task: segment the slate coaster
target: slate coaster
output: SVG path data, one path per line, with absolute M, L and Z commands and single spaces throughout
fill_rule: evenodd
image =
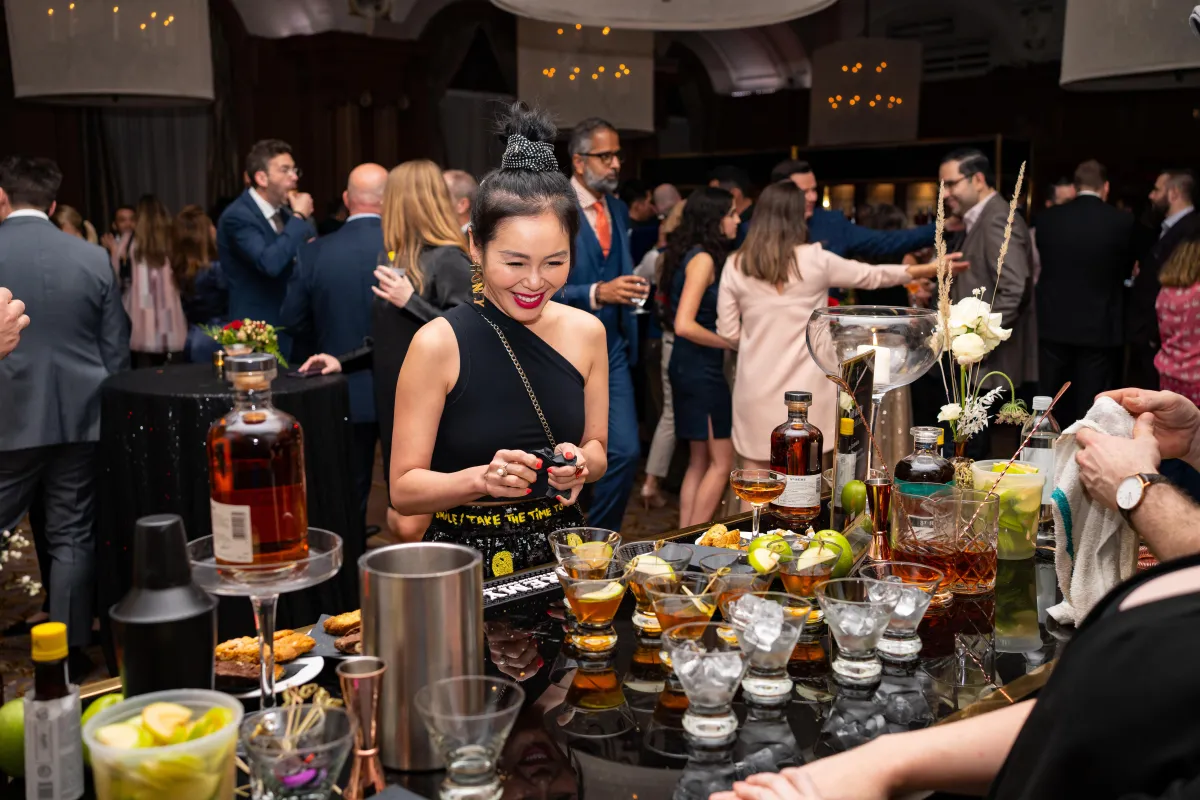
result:
M 334 644 L 337 637 L 325 632 L 323 623 L 333 615 L 327 614 L 322 614 L 317 623 L 313 627 L 309 634 L 317 642 L 310 654 L 317 655 L 327 658 L 342 659 L 350 658 L 355 656 L 338 651 Z

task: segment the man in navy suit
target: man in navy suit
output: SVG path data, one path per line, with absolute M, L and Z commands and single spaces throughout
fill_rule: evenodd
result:
M 580 122 L 573 130 L 569 145 L 573 173 L 571 181 L 581 208 L 581 222 L 568 282 L 557 299 L 597 314 L 607 331 L 610 376 L 609 389 L 608 469 L 604 477 L 595 483 L 588 515 L 590 525 L 619 531 L 632 486 L 640 448 L 631 366 L 637 361 L 637 323 L 633 311 L 636 298 L 646 298 L 650 284 L 634 275 L 629 243 L 629 218 L 627 206 L 612 194 L 617 188 L 621 154 L 618 133 L 612 125 L 595 117 Z
M 384 248 L 381 221 L 383 196 L 388 176 L 387 170 L 378 164 L 366 163 L 352 169 L 342 199 L 350 214 L 338 230 L 301 248 L 281 310 L 281 324 L 295 339 L 304 341 L 314 352 L 339 354 L 361 348 L 370 331 L 374 278 L 378 255 Z M 371 486 L 378 433 L 372 372 L 365 370 L 348 374 L 353 441 L 354 476 L 364 520 Z
M 279 140 L 269 139 L 256 142 L 247 157 L 246 174 L 250 182 L 249 188 L 225 209 L 219 218 L 217 240 L 220 263 L 229 283 L 229 314 L 232 319 L 250 318 L 278 326 L 288 281 L 300 247 L 317 234 L 312 222 L 313 202 L 310 195 L 295 191 L 301 171 L 295 164 L 289 144 Z M 285 356 L 290 349 L 290 336 L 283 333 L 279 344 Z
M 899 230 L 874 230 L 852 224 L 840 211 L 818 208 L 817 180 L 811 166 L 805 161 L 789 160 L 780 163 L 771 172 L 771 183 L 791 179 L 805 194 L 809 242 L 821 244 L 824 249 L 843 257 L 876 262 L 891 258 L 896 264 L 904 255 L 934 245 L 935 225 L 931 223 L 915 228 Z

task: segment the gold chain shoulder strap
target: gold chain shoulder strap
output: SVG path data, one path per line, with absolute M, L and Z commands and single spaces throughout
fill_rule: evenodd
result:
M 520 377 L 552 448 L 556 448 L 557 444 L 546 418 L 527 377 L 512 348 L 502 330 L 481 311 L 480 316 L 495 332 L 505 348 Z

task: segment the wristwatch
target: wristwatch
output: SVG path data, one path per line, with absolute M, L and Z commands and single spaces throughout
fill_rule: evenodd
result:
M 1138 508 L 1145 498 L 1146 489 L 1152 484 L 1169 483 L 1168 479 L 1161 474 L 1153 473 L 1141 473 L 1126 477 L 1118 486 L 1116 494 L 1117 505 L 1127 524 L 1132 526 L 1131 515 L 1134 510 Z

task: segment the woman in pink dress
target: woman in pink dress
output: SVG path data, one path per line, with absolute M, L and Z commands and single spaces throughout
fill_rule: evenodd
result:
M 1181 394 L 1194 402 L 1200 402 L 1200 238 L 1193 238 L 1179 244 L 1162 269 L 1159 278 L 1161 286 L 1156 302 L 1161 345 L 1154 362 L 1160 376 L 1161 388 Z
M 719 291 L 717 333 L 738 350 L 737 378 L 732 395 L 732 440 L 745 468 L 769 468 L 771 430 L 788 418 L 783 395 L 788 390 L 810 391 L 814 397 L 808 418 L 830 442 L 835 432 L 836 387 L 811 358 L 806 343 L 806 325 L 813 310 L 826 305 L 830 287 L 873 289 L 900 285 L 915 279 L 936 277 L 936 265 L 871 265 L 846 259 L 824 250 L 819 244 L 807 244 L 804 193 L 791 182 L 786 180 L 767 187 L 759 197 L 750 231 L 742 247 L 730 256 L 722 273 Z M 960 261 L 954 269 L 966 269 Z

